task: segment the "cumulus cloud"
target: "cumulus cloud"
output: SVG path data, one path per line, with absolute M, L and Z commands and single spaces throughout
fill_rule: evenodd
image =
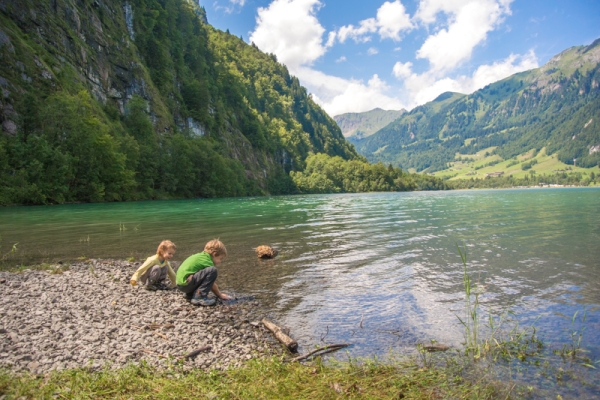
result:
M 423 0 L 420 5 L 415 18 L 425 24 L 437 23 L 440 14 L 446 15 L 448 22 L 448 26 L 429 36 L 417 52 L 417 58 L 427 59 L 430 63 L 432 70 L 439 71 L 451 70 L 470 58 L 475 47 L 485 41 L 488 33 L 497 27 L 510 12 L 509 4 L 513 0 L 457 0 L 453 1 L 435 0 Z
M 398 42 L 400 39 L 399 33 L 404 30 L 408 30 L 413 28 L 413 25 L 408 14 L 404 6 L 400 1 L 397 0 L 393 2 L 386 2 L 379 8 L 377 12 L 378 32 L 381 38 L 384 39 L 388 38 Z
M 401 63 L 403 62 L 398 62 L 394 65 L 393 70 L 393 75 L 397 78 L 401 79 L 405 79 L 411 76 L 412 74 L 412 64 L 411 62 Z
M 332 116 L 348 112 L 358 112 L 369 111 L 377 107 L 388 109 L 400 109 L 404 107 L 403 103 L 398 99 L 387 94 L 391 88 L 376 74 L 371 77 L 367 83 L 361 80 L 345 79 L 325 74 L 310 68 L 302 68 L 298 75 L 301 75 L 303 84 L 310 88 L 313 93 L 313 99 Z
M 502 61 L 494 63 L 491 65 L 480 65 L 477 69 L 470 80 L 470 92 L 480 89 L 489 84 L 505 78 L 516 73 L 540 67 L 536 56 L 533 50 L 530 50 L 525 56 L 519 56 L 512 54 L 509 57 Z M 519 63 L 515 63 L 518 59 Z
M 358 43 L 364 43 L 372 40 L 371 34 L 378 33 L 381 39 L 391 39 L 395 41 L 400 41 L 400 32 L 409 30 L 414 27 L 409 15 L 408 15 L 404 6 L 399 0 L 391 2 L 386 2 L 378 9 L 376 18 L 370 18 L 360 21 L 358 27 L 351 25 L 347 25 L 340 28 L 336 33 L 337 38 L 342 44 L 349 38 Z
M 267 7 L 258 9 L 256 18 L 257 26 L 250 36 L 250 40 L 256 44 L 262 51 L 276 54 L 278 59 L 292 70 L 302 65 L 310 65 L 327 51 L 322 39 L 325 30 L 321 25 L 315 15 L 322 5 L 319 0 L 275 0 Z
M 535 68 L 539 66 L 535 53 L 531 51 L 522 56 L 512 54 L 504 60 L 488 65 L 480 65 L 471 76 L 461 75 L 453 78 L 447 77 L 437 77 L 435 72 L 430 71 L 420 74 L 412 73 L 411 68 L 411 63 L 396 63 L 393 69 L 393 75 L 404 81 L 404 86 L 410 98 L 409 108 L 431 101 L 444 92 L 449 91 L 469 94 L 491 83 L 498 81 L 516 73 Z
M 276 54 L 279 61 L 287 65 L 291 73 L 299 77 L 302 83 L 313 95 L 313 99 L 332 115 L 348 112 L 362 112 L 378 107 L 389 109 L 411 108 L 432 100 L 445 91 L 453 91 L 467 94 L 512 74 L 539 66 L 533 51 L 525 55 L 511 55 L 503 60 L 480 66 L 470 75 L 455 74 L 456 69 L 471 59 L 475 48 L 485 43 L 489 33 L 498 28 L 511 12 L 510 5 L 513 0 L 420 0 L 418 9 L 411 19 L 400 0 L 382 2 L 374 17 L 363 19 L 355 25 L 349 24 L 328 33 L 318 20 L 317 13 L 325 3 L 321 0 L 272 0 L 270 4 L 257 10 L 256 26 L 249 38 L 263 51 Z M 426 35 L 420 36 L 421 44 L 413 55 L 414 60 L 394 63 L 390 74 L 398 80 L 393 88 L 376 74 L 366 81 L 359 79 L 347 79 L 326 74 L 313 68 L 313 64 L 337 43 L 344 43 L 349 39 L 357 43 L 368 43 L 378 36 L 380 40 L 390 39 L 399 43 L 404 35 L 419 27 Z M 370 47 L 365 54 L 372 55 L 380 53 L 378 48 Z M 422 70 L 423 63 L 414 64 L 417 59 L 427 60 L 429 66 Z M 344 55 L 335 60 L 338 64 L 347 61 Z M 229 0 L 238 5 L 243 5 L 246 0 Z
M 313 99 L 332 115 L 353 111 L 368 111 L 378 106 L 390 109 L 401 109 L 402 105 L 399 100 L 386 94 L 390 88 L 377 75 L 373 75 L 367 82 L 355 79 L 345 79 L 323 73 L 311 68 L 312 63 L 320 57 L 334 44 L 336 36 L 335 32 L 329 35 L 325 44 L 323 44 L 324 29 L 315 16 L 322 4 L 319 0 L 275 0 L 267 7 L 258 9 L 256 29 L 251 33 L 250 38 L 262 51 L 276 54 L 279 61 L 287 65 L 291 72 L 299 77 L 301 81 L 313 94 Z M 361 23 L 365 32 L 371 30 L 371 23 L 378 29 L 384 25 L 375 25 L 376 19 Z M 378 49 L 372 48 L 368 52 L 375 55 Z M 346 57 L 342 56 L 336 61 L 341 62 L 346 61 Z M 389 28 L 386 34 L 394 33 Z
M 361 21 L 358 27 L 354 27 L 353 25 L 349 25 L 341 27 L 337 32 L 337 38 L 339 42 L 343 43 L 349 38 L 353 39 L 356 43 L 364 43 L 370 41 L 372 39 L 368 34 L 376 32 L 377 28 L 377 22 L 375 18 L 371 18 Z

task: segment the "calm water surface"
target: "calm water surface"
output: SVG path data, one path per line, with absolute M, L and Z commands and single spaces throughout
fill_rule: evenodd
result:
M 508 309 L 514 311 L 522 325 L 535 322 L 540 336 L 558 347 L 570 342 L 571 316 L 587 310 L 583 343 L 596 361 L 600 356 L 600 189 L 532 189 L 524 190 L 470 191 L 300 196 L 260 198 L 166 201 L 7 208 L 0 209 L 0 251 L 3 255 L 18 241 L 18 254 L 8 260 L 13 263 L 68 260 L 83 256 L 93 258 L 145 258 L 153 253 L 161 239 L 170 239 L 177 244 L 176 262 L 202 249 L 205 242 L 217 236 L 228 246 L 229 256 L 220 269 L 219 285 L 227 292 L 256 295 L 276 322 L 289 328 L 304 350 L 320 343 L 349 342 L 351 356 L 385 355 L 390 351 L 404 351 L 430 339 L 460 347 L 464 333 L 456 315 L 464 316 L 463 269 L 456 243 L 466 245 L 469 273 L 484 289 L 481 299 L 485 310 L 498 314 Z M 281 251 L 275 260 L 258 261 L 252 248 L 268 243 Z

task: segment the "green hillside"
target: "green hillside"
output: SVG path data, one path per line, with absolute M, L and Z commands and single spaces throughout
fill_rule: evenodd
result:
M 590 168 L 598 166 L 600 159 L 600 39 L 590 45 L 571 48 L 554 57 L 543 67 L 514 75 L 468 95 L 445 93 L 433 101 L 410 111 L 369 137 L 354 143 L 360 153 L 366 156 L 369 161 L 390 163 L 401 168 L 427 172 L 446 171 L 443 175 L 457 177 L 462 175 L 448 171 L 457 158 L 465 158 L 485 150 L 497 159 L 507 161 L 533 150 L 537 155 L 542 149 L 563 165 Z
M 335 121 L 308 97 L 306 90 L 273 55 L 265 54 L 237 37 L 215 29 L 207 23 L 204 9 L 191 0 L 72 1 L 5 0 L 0 3 L 0 124 L 0 204 L 36 204 L 90 201 L 112 201 L 159 198 L 232 196 L 290 192 L 294 188 L 289 171 L 302 171 L 309 154 L 322 153 L 347 160 L 363 160 L 345 139 Z
M 336 122 L 340 127 L 344 136 L 352 142 L 352 139 L 362 139 L 371 135 L 398 118 L 407 111 L 405 110 L 385 110 L 377 108 L 367 112 L 357 113 L 347 113 L 339 115 L 333 117 Z

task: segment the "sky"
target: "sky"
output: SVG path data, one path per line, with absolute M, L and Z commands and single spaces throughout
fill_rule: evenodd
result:
M 350 112 L 363 112 L 378 108 L 388 110 L 411 109 L 434 99 L 442 93 L 450 91 L 468 94 L 515 73 L 542 66 L 551 58 L 569 47 L 588 45 L 600 37 L 600 0 L 283 0 L 198 0 L 205 9 L 209 23 L 218 29 L 226 30 L 267 53 L 273 53 L 312 95 L 313 99 L 332 116 Z

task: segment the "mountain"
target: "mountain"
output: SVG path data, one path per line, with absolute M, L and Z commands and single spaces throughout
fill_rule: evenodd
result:
M 371 135 L 396 119 L 406 112 L 406 110 L 384 110 L 380 108 L 377 108 L 367 112 L 357 113 L 347 113 L 335 116 L 333 118 L 342 130 L 342 134 L 348 139 L 362 139 Z
M 344 138 L 338 126 L 307 94 L 306 90 L 272 54 L 266 54 L 239 38 L 213 28 L 207 21 L 205 10 L 192 0 L 3 0 L 0 4 L 0 110 L 0 204 L 35 204 L 185 197 L 236 196 L 287 192 L 291 190 L 289 172 L 303 170 L 306 158 L 312 153 L 322 153 L 348 160 L 363 159 Z
M 543 67 L 516 74 L 468 95 L 446 92 L 433 101 L 413 109 L 372 135 L 355 143 L 357 150 L 372 162 L 390 163 L 405 169 L 413 168 L 418 171 L 432 172 L 442 170 L 459 155 L 469 155 L 485 149 L 505 160 L 533 150 L 538 151 L 544 148 L 548 155 L 556 154 L 560 162 L 587 168 L 600 164 L 600 39 L 590 45 L 570 48 L 555 56 Z

